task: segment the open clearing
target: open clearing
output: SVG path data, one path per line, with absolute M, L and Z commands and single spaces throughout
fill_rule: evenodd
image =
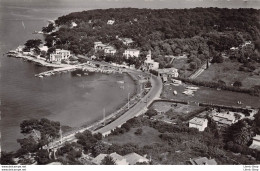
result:
M 160 134 L 156 129 L 150 127 L 144 126 L 142 127 L 142 131 L 143 129 L 142 135 L 136 135 L 135 132 L 138 128 L 131 128 L 130 131 L 123 134 L 117 135 L 112 135 L 108 137 L 107 136 L 104 140 L 110 143 L 117 144 L 121 145 L 129 143 L 138 144 L 139 146 L 150 145 L 154 144 L 155 143 L 162 143 L 162 141 L 159 137 L 159 133 Z
M 246 88 L 250 88 L 256 85 L 260 85 L 260 64 L 255 63 L 256 68 L 254 72 L 249 72 L 239 71 L 239 67 L 243 65 L 242 64 L 238 62 L 231 61 L 228 59 L 221 63 L 222 64 L 216 63 L 213 64 L 199 76 L 195 79 L 202 81 L 210 81 L 217 82 L 220 80 L 224 81 L 227 85 L 231 85 L 232 84 L 236 81 L 240 81 L 242 83 L 242 87 Z
M 259 108 L 260 106 L 260 97 L 256 96 L 252 96 L 248 94 L 244 93 L 234 92 L 230 91 L 213 89 L 214 88 L 200 87 L 195 93 L 194 91 L 194 96 L 191 96 L 183 94 L 182 92 L 185 91 L 186 87 L 191 85 L 183 84 L 179 86 L 169 85 L 165 85 L 163 91 L 161 95 L 162 98 L 177 100 L 191 101 L 198 102 L 210 103 L 214 104 L 232 106 L 243 107 L 250 106 L 255 108 Z M 178 94 L 174 96 L 173 91 L 176 90 Z M 242 104 L 237 104 L 238 100 L 242 102 Z

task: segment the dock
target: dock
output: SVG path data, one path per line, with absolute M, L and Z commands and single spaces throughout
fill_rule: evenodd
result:
M 123 73 L 124 72 L 120 69 L 111 68 L 106 66 L 104 66 L 96 67 L 95 65 L 87 63 L 83 63 L 83 64 L 76 65 L 72 65 L 60 68 L 58 68 L 44 72 L 37 74 L 35 74 L 35 77 L 44 78 L 42 77 L 54 75 L 60 73 L 64 73 L 73 71 L 78 70 L 80 70 L 88 72 L 97 72 L 109 74 L 119 73 Z

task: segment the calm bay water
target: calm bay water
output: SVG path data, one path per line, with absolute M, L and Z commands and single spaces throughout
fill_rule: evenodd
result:
M 135 88 L 134 83 L 127 75 L 122 75 L 118 74 L 112 75 L 106 75 L 98 73 L 80 77 L 74 77 L 69 73 L 63 74 L 41 79 L 34 77 L 34 74 L 47 70 L 49 68 L 36 66 L 32 63 L 26 62 L 21 59 L 11 58 L 2 55 L 13 48 L 15 48 L 20 44 L 24 44 L 26 40 L 34 38 L 41 38 L 41 35 L 33 35 L 32 32 L 40 29 L 47 24 L 47 19 L 53 19 L 65 13 L 69 13 L 70 9 L 58 9 L 54 10 L 46 9 L 32 9 L 16 7 L 0 7 L 0 37 L 1 85 L 0 89 L 1 97 L 1 147 L 3 151 L 15 151 L 20 146 L 15 140 L 24 136 L 20 134 L 19 125 L 23 119 L 38 118 L 46 118 L 60 122 L 65 125 L 76 127 L 86 123 L 91 123 L 103 117 L 103 108 L 105 108 L 107 114 L 111 113 L 127 101 L 128 92 L 133 93 Z M 126 83 L 125 89 L 121 89 L 117 81 L 122 81 L 123 79 Z M 25 27 L 23 27 L 22 22 L 24 23 Z
M 41 38 L 41 36 L 30 34 L 36 30 L 40 30 L 43 26 L 47 25 L 47 20 L 56 18 L 74 11 L 80 11 L 89 9 L 104 8 L 134 7 L 141 8 L 193 8 L 198 6 L 203 7 L 254 8 L 259 9 L 260 5 L 259 0 L 243 1 L 200 1 L 168 0 L 148 2 L 139 0 L 111 1 L 71 0 L 38 0 L 32 1 L 10 0 L 0 0 L 0 62 L 1 81 L 0 79 L 1 115 L 0 130 L 2 135 L 1 140 L 1 144 L 2 150 L 9 151 L 15 150 L 19 147 L 15 139 L 24 137 L 20 134 L 19 125 L 23 119 L 46 117 L 63 123 L 70 126 L 79 126 L 86 122 L 90 123 L 102 117 L 104 107 L 108 114 L 127 101 L 127 96 L 128 92 L 134 93 L 134 83 L 128 76 L 122 75 L 110 75 L 94 74 L 84 77 L 72 77 L 69 73 L 42 79 L 35 78 L 34 74 L 47 70 L 47 68 L 35 66 L 34 64 L 26 62 L 20 59 L 8 58 L 2 55 L 11 49 L 16 48 L 19 44 L 24 44 L 26 40 L 34 38 Z M 129 86 L 122 90 L 116 82 L 124 80 Z

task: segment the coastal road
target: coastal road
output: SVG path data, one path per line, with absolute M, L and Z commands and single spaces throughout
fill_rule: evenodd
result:
M 151 81 L 152 86 L 149 92 L 134 106 L 117 119 L 111 123 L 102 128 L 95 131 L 92 133 L 102 133 L 102 135 L 106 135 L 110 133 L 115 128 L 120 126 L 128 120 L 145 112 L 146 112 L 147 108 L 154 100 L 159 98 L 162 91 L 163 85 L 160 77 L 158 76 L 151 75 L 150 81 Z M 71 142 L 76 141 L 75 133 L 82 132 L 88 129 L 89 128 L 84 128 L 63 136 L 63 138 L 62 143 L 59 139 L 53 142 L 49 145 L 49 149 L 56 149 L 62 146 L 64 142 Z M 136 74 L 141 74 L 140 71 L 125 69 L 129 72 Z
M 147 108 L 154 100 L 159 98 L 162 90 L 163 85 L 160 77 L 155 76 L 151 76 L 150 80 L 152 85 L 152 87 L 148 93 L 133 107 L 131 108 L 125 113 L 117 119 L 111 123 L 100 129 L 93 132 L 94 133 L 100 133 L 104 136 L 107 135 L 113 130 L 117 127 L 119 127 L 123 124 L 128 120 L 145 112 L 146 112 Z

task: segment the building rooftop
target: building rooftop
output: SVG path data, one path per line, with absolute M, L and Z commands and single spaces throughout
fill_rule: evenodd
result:
M 204 124 L 207 120 L 208 119 L 195 117 L 188 122 L 194 124 L 199 125 L 203 125 L 203 122 Z
M 223 118 L 230 121 L 234 121 L 235 119 L 234 115 L 225 113 L 213 113 L 213 116 L 216 117 Z

